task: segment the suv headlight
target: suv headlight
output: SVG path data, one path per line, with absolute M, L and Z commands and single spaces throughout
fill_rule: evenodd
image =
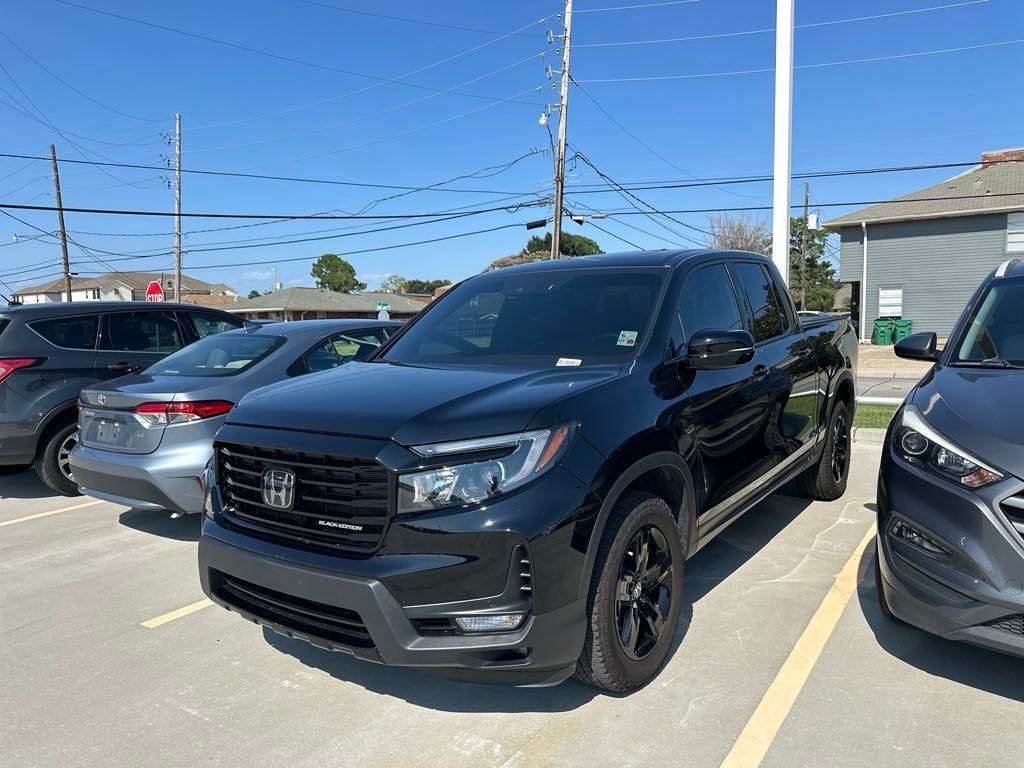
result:
M 919 409 L 912 405 L 907 405 L 902 412 L 900 422 L 894 429 L 892 448 L 898 456 L 909 463 L 968 488 L 980 488 L 1002 480 L 1004 474 L 968 453 L 932 428 L 924 419 Z
M 551 428 L 501 436 L 416 446 L 411 449 L 426 458 L 445 456 L 459 457 L 450 464 L 428 470 L 399 475 L 398 513 L 408 513 L 479 502 L 514 489 L 538 477 L 554 466 L 567 447 L 572 433 L 571 425 L 565 424 Z M 487 458 L 474 460 L 470 454 L 487 453 Z

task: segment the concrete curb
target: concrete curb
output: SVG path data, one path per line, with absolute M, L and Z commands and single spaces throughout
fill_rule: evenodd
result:
M 852 438 L 854 442 L 860 445 L 881 446 L 884 442 L 886 430 L 879 428 L 854 427 L 852 430 Z

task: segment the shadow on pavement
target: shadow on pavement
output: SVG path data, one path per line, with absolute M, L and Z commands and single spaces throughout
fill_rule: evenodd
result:
M 927 673 L 1013 700 L 1024 702 L 1024 667 L 1020 659 L 964 643 L 947 640 L 902 623 L 891 621 L 882 614 L 877 601 L 874 560 L 877 555 L 875 546 L 868 546 L 863 554 L 859 572 L 863 575 L 858 584 L 858 598 L 864 615 L 879 644 L 886 652 Z
M 42 483 L 35 471 L 30 468 L 16 469 L 12 468 L 4 472 L 5 468 L 0 468 L 0 499 L 35 499 L 51 497 L 62 498 Z
M 343 653 L 322 650 L 303 641 L 291 639 L 264 628 L 264 638 L 269 645 L 307 665 L 327 672 L 337 679 L 356 684 L 378 693 L 397 697 L 419 706 L 454 712 L 557 712 L 573 710 L 599 695 L 608 695 L 572 679 L 558 686 L 541 689 L 469 684 L 447 680 L 439 676 L 413 669 L 382 666 L 356 659 Z M 812 502 L 806 499 L 776 495 L 750 511 L 688 562 L 686 568 L 686 587 L 679 628 L 673 643 L 670 659 L 684 638 L 692 617 L 692 606 L 756 554 Z
M 182 541 L 198 541 L 200 533 L 202 515 L 194 514 L 172 519 L 171 512 L 135 509 L 129 509 L 119 515 L 119 522 L 125 526 L 141 532 Z

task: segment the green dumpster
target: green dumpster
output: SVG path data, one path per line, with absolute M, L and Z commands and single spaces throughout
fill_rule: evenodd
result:
M 897 342 L 912 334 L 912 321 L 908 319 L 900 319 L 895 321 L 894 322 L 893 342 Z
M 891 319 L 881 318 L 874 321 L 873 343 L 876 345 L 891 345 L 893 342 L 893 334 L 894 324 Z

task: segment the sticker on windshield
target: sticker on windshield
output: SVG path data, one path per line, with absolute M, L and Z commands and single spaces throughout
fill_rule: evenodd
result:
M 638 331 L 624 331 L 626 330 L 620 332 L 617 343 L 618 346 L 626 346 L 628 347 L 635 346 L 638 334 Z
M 556 363 L 556 367 L 577 367 L 581 365 L 582 361 L 581 359 L 573 358 L 559 358 Z

